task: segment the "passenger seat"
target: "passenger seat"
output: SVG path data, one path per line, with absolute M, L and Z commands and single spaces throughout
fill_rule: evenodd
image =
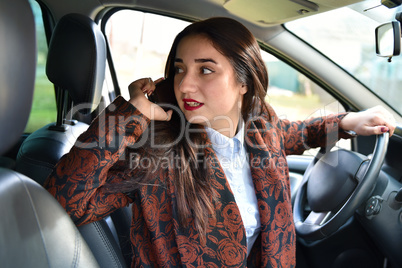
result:
M 71 149 L 79 135 L 86 130 L 91 120 L 90 115 L 100 103 L 105 72 L 106 56 L 106 47 L 104 38 L 97 25 L 88 17 L 78 14 L 69 14 L 60 19 L 53 32 L 49 48 L 46 68 L 46 72 L 49 79 L 55 86 L 57 91 L 57 122 L 49 124 L 29 135 L 20 147 L 17 157 L 16 170 L 32 178 L 42 185 L 59 159 Z M 88 120 L 77 120 L 73 117 L 86 118 Z
M 18 172 L 2 167 L 0 171 L 0 266 L 4 268 L 25 267 L 39 267 L 43 268 L 58 267 L 62 268 L 66 267 L 85 268 L 99 267 L 91 251 L 68 215 L 56 200 L 36 182 Z M 36 52 L 35 23 L 32 11 L 27 0 L 0 1 L 0 90 L 5 98 L 0 99 L 0 157 L 20 138 L 26 125 L 32 103 L 36 64 Z
M 79 135 L 87 129 L 91 119 L 91 113 L 97 108 L 100 103 L 106 63 L 106 45 L 104 37 L 98 26 L 89 18 L 80 14 L 67 14 L 60 19 L 53 32 L 49 48 L 46 70 L 47 76 L 57 89 L 58 115 L 57 122 L 45 126 L 31 134 L 22 144 L 17 157 L 16 170 L 32 178 L 42 185 L 62 156 L 69 152 Z M 78 227 L 101 267 L 128 267 L 122 254 L 117 236 L 112 232 L 114 226 L 111 220 L 102 219 L 102 220 L 83 226 Z

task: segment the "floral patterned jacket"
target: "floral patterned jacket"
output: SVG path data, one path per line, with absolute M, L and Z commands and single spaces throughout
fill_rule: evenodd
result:
M 105 190 L 105 183 L 116 183 L 128 179 L 135 174 L 135 170 L 126 166 L 125 153 L 126 148 L 138 142 L 150 121 L 133 106 L 120 96 L 104 110 L 92 123 L 86 132 L 81 135 L 69 153 L 63 156 L 44 185 L 57 199 L 66 210 L 77 225 L 83 225 L 100 219 L 117 209 L 132 204 L 133 219 L 130 232 L 133 254 L 132 267 L 294 267 L 296 262 L 295 257 L 295 233 L 292 214 L 288 167 L 286 156 L 292 154 L 300 154 L 307 148 L 327 145 L 347 136 L 337 125 L 345 114 L 334 115 L 296 122 L 279 119 L 270 107 L 271 120 L 266 116 L 252 118 L 246 122 L 246 133 L 245 137 L 261 220 L 261 232 L 248 257 L 245 232 L 238 207 L 218 160 L 211 146 L 206 146 L 204 152 L 207 159 L 209 176 L 213 176 L 213 188 L 219 198 L 215 205 L 216 217 L 210 219 L 207 231 L 206 244 L 201 244 L 199 235 L 190 223 L 190 228 L 180 228 L 175 210 L 175 192 L 173 184 L 173 172 L 168 168 L 161 168 L 161 181 L 164 185 L 154 184 L 141 186 L 140 190 L 129 196 L 122 193 L 111 193 Z

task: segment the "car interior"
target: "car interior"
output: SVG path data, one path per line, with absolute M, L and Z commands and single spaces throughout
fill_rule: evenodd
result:
M 288 157 L 293 210 L 297 238 L 296 267 L 338 267 L 393 268 L 402 267 L 402 86 L 401 28 L 402 18 L 402 0 L 314 0 L 191 0 L 88 0 L 84 1 L 50 0 L 0 0 L 0 123 L 0 203 L 0 253 L 1 267 L 131 267 L 132 254 L 130 241 L 131 207 L 121 208 L 100 221 L 77 227 L 57 201 L 42 186 L 59 159 L 71 149 L 79 135 L 84 132 L 95 117 L 119 95 L 128 98 L 128 83 L 143 77 L 151 77 L 155 80 L 163 76 L 164 64 L 175 35 L 191 22 L 218 16 L 234 18 L 244 24 L 256 37 L 267 65 L 270 82 L 267 100 L 282 119 L 299 120 L 340 112 L 358 112 L 380 104 L 394 116 L 397 126 L 394 135 L 358 136 L 348 140 L 340 140 L 334 148 L 311 149 L 300 155 Z M 337 28 L 341 21 L 344 28 Z
M 1 265 L 5 267 L 62 267 L 66 266 L 79 267 L 99 267 L 91 251 L 71 220 L 56 200 L 42 187 L 38 183 L 24 175 L 8 168 L 0 168 L 0 198 L 2 205 L 1 211 L 3 219 L 1 225 Z M 1 87 L 9 97 L 5 101 L 3 93 L 1 105 L 3 114 L 10 113 L 0 118 L 5 127 L 1 129 L 1 137 L 6 143 L 1 146 L 1 153 L 8 149 L 6 145 L 14 142 L 24 129 L 29 114 L 29 110 L 20 107 L 31 107 L 34 84 L 36 63 L 36 52 L 34 18 L 28 2 L 24 1 L 15 1 L 6 4 L 2 3 L 0 11 L 2 20 L 0 30 L 2 52 L 1 53 Z

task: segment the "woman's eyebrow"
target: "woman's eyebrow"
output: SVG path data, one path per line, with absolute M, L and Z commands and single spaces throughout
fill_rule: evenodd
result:
M 199 59 L 195 59 L 194 61 L 198 63 L 212 62 L 212 63 L 216 64 L 218 63 L 214 60 L 210 58 L 203 58 Z
M 200 63 L 211 62 L 215 64 L 216 64 L 218 63 L 214 60 L 210 58 L 199 58 L 201 59 L 197 59 L 193 60 L 197 63 Z M 183 60 L 180 58 L 175 58 L 174 62 L 183 63 Z

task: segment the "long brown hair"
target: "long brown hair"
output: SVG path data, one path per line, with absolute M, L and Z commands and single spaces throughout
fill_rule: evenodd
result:
M 208 219 L 215 216 L 213 203 L 215 198 L 208 174 L 208 165 L 203 157 L 203 150 L 206 140 L 199 131 L 191 131 L 185 139 L 182 135 L 184 129 L 204 128 L 198 125 L 192 125 L 186 121 L 184 126 L 181 120 L 185 117 L 177 107 L 170 122 L 156 121 L 152 122 L 147 135 L 151 133 L 154 144 L 158 144 L 158 149 L 153 148 L 149 142 L 139 149 L 141 155 L 152 158 L 173 157 L 180 160 L 169 168 L 174 171 L 173 183 L 175 188 L 177 213 L 182 227 L 188 227 L 192 221 L 200 236 L 201 241 L 205 242 L 205 236 L 208 225 Z M 165 82 L 155 90 L 153 100 L 161 104 L 168 104 L 178 107 L 174 93 L 173 83 L 175 72 L 174 64 L 177 48 L 180 42 L 184 37 L 192 35 L 201 35 L 211 41 L 214 47 L 229 60 L 234 69 L 238 81 L 247 86 L 248 90 L 244 96 L 241 111 L 242 116 L 245 122 L 250 115 L 267 111 L 264 100 L 268 84 L 268 76 L 266 68 L 261 56 L 259 47 L 255 38 L 249 30 L 237 21 L 228 18 L 218 17 L 192 23 L 176 36 L 167 60 L 165 71 Z M 132 190 L 140 187 L 142 183 L 148 183 L 161 175 L 159 167 L 149 167 L 140 173 L 143 179 L 138 176 L 129 182 L 125 190 Z M 159 161 L 149 161 L 155 164 Z

